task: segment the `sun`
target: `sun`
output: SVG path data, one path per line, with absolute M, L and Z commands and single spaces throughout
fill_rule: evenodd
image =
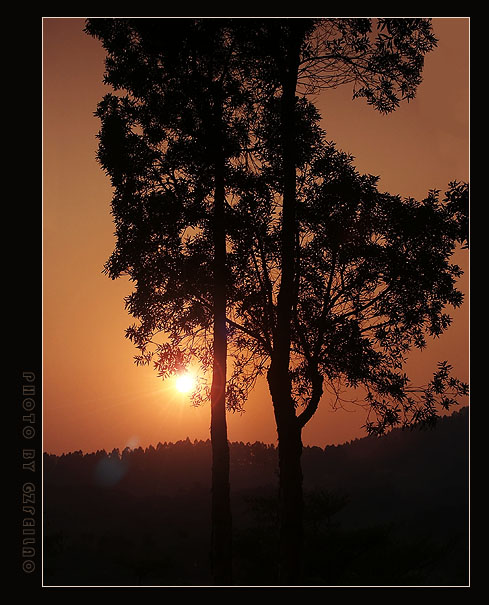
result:
M 175 383 L 176 389 L 181 393 L 189 393 L 194 389 L 195 385 L 195 377 L 188 373 L 186 373 L 178 376 Z

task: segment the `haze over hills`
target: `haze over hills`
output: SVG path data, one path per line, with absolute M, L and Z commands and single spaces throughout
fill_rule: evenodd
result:
M 306 511 L 306 575 L 308 584 L 317 585 L 464 585 L 468 579 L 469 408 L 440 419 L 435 429 L 406 431 L 396 430 L 381 438 L 367 437 L 339 446 L 304 447 L 303 464 Z M 80 585 L 204 585 L 209 583 L 208 560 L 209 545 L 211 441 L 186 441 L 164 443 L 150 448 L 86 454 L 75 452 L 59 456 L 44 454 L 45 571 L 47 584 Z M 242 585 L 273 585 L 275 576 L 277 467 L 278 461 L 276 447 L 259 443 L 230 443 L 232 504 L 234 519 L 236 581 Z

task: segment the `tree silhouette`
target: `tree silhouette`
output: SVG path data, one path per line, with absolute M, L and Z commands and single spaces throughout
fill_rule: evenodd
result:
M 109 53 L 107 82 L 129 95 L 108 95 L 98 107 L 102 125 L 99 159 L 112 178 L 118 242 L 106 269 L 113 278 L 127 272 L 137 287 L 127 302 L 129 311 L 141 322 L 127 332 L 140 351 L 139 363 L 154 362 L 164 377 L 198 359 L 204 369 L 213 369 L 212 416 L 219 400 L 220 433 L 212 433 L 215 477 L 221 477 L 222 492 L 214 485 L 215 503 L 226 502 L 228 455 L 224 410 L 225 357 L 233 356 L 233 368 L 226 387 L 227 406 L 240 407 L 259 374 L 266 373 L 277 425 L 280 479 L 280 582 L 300 583 L 303 505 L 301 460 L 303 427 L 314 416 L 326 384 L 333 389 L 340 382 L 365 388 L 369 431 L 381 433 L 391 427 L 435 418 L 437 400 L 447 408 L 466 387 L 450 377 L 448 364 L 442 364 L 427 389 L 414 389 L 402 370 L 408 350 L 425 345 L 426 335 L 439 335 L 450 323 L 444 307 L 463 302 L 454 284 L 461 270 L 448 262 L 457 241 L 465 241 L 467 184 L 453 182 L 443 200 L 434 190 L 422 202 L 378 192 L 375 177 L 357 174 L 350 158 L 325 141 L 316 109 L 305 96 L 322 88 L 352 83 L 355 97 L 362 97 L 381 113 L 392 111 L 401 101 L 413 98 L 421 77 L 424 55 L 436 45 L 428 19 L 377 19 L 343 19 L 301 19 L 89 20 L 88 32 L 101 38 Z M 204 386 L 193 395 L 196 404 L 208 394 Z M 223 564 L 230 548 L 220 549 Z
M 276 419 L 279 443 L 281 527 L 281 578 L 285 584 L 300 581 L 302 530 L 302 474 L 300 462 L 302 428 L 315 412 L 323 390 L 324 375 L 337 378 L 344 375 L 352 385 L 366 380 L 373 391 L 392 394 L 403 391 L 403 380 L 392 372 L 413 340 L 420 346 L 425 318 L 431 313 L 433 323 L 442 324 L 441 305 L 451 296 L 445 292 L 432 304 L 411 298 L 419 307 L 408 321 L 398 314 L 401 295 L 390 278 L 384 293 L 381 282 L 389 273 L 389 263 L 400 258 L 387 259 L 385 246 L 383 262 L 388 266 L 376 265 L 372 259 L 360 263 L 361 256 L 374 253 L 367 244 L 370 237 L 375 242 L 378 235 L 368 225 L 382 206 L 379 202 L 361 211 L 357 205 L 365 192 L 371 200 L 375 186 L 373 178 L 354 176 L 346 159 L 321 142 L 315 112 L 303 96 L 318 89 L 353 82 L 355 97 L 362 97 L 383 114 L 395 109 L 401 100 L 411 100 L 421 79 L 424 55 L 437 45 L 428 19 L 377 19 L 374 28 L 372 19 L 324 19 L 258 20 L 248 29 L 245 42 L 255 57 L 255 88 L 262 91 L 264 112 L 262 116 L 260 170 L 263 179 L 258 201 L 245 203 L 244 220 L 254 222 L 254 232 L 258 234 L 255 255 L 249 241 L 249 230 L 239 234 L 244 244 L 234 262 L 243 276 L 248 271 L 239 261 L 249 259 L 248 276 L 234 296 L 239 321 L 234 325 L 244 327 L 243 348 L 249 334 L 269 361 L 267 377 Z M 395 423 L 400 418 L 381 397 L 379 401 L 368 391 L 369 404 L 380 417 L 379 427 Z M 387 207 L 384 228 L 403 230 L 403 220 L 410 221 L 417 203 L 399 204 L 402 220 L 397 223 Z M 376 340 L 393 358 L 378 371 L 379 354 L 371 344 Z M 422 279 L 413 291 L 419 293 L 438 279 L 431 271 L 425 283 Z M 412 276 L 403 268 L 396 277 L 406 287 Z M 261 369 L 267 364 L 257 362 L 258 355 L 250 341 L 247 348 L 255 351 L 253 362 Z M 299 399 L 307 400 L 304 410 L 297 415 L 296 404 Z M 279 205 L 265 201 L 267 186 L 269 200 L 280 199 Z M 383 322 L 391 304 L 393 316 Z M 423 208 L 435 205 L 432 195 Z M 363 234 L 357 233 L 360 212 Z M 260 220 L 260 211 L 273 211 Z M 408 331 L 403 339 L 401 324 Z M 278 227 L 272 218 L 280 216 Z
M 247 144 L 247 98 L 239 79 L 242 62 L 237 66 L 228 20 L 176 19 L 89 19 L 85 31 L 101 40 L 107 52 L 105 81 L 118 93 L 106 95 L 96 111 L 102 122 L 98 159 L 111 178 L 114 191 L 112 210 L 117 228 L 117 246 L 105 268 L 112 279 L 127 273 L 135 283 L 135 290 L 126 300 L 128 311 L 141 322 L 128 329 L 127 335 L 141 351 L 137 363 L 149 363 L 154 352 L 158 352 L 157 369 L 162 377 L 181 372 L 198 358 L 204 371 L 212 370 L 211 400 L 212 482 L 212 562 L 216 584 L 231 583 L 231 515 L 229 493 L 229 454 L 226 423 L 226 376 L 227 354 L 226 323 L 226 258 L 225 193 L 230 174 L 229 164 Z M 194 403 L 200 401 L 210 393 L 204 383 L 193 394 Z M 156 339 L 160 332 L 166 336 L 162 343 Z
M 283 554 L 295 579 L 299 562 L 302 508 L 301 431 L 317 410 L 326 383 L 329 391 L 335 393 L 341 385 L 365 388 L 365 402 L 369 412 L 366 427 L 369 433 L 380 434 L 395 426 L 434 421 L 440 405 L 447 409 L 467 390 L 466 386 L 450 376 L 450 366 L 442 362 L 426 388 L 413 387 L 402 369 L 412 347 L 424 348 L 427 337 L 439 335 L 451 324 L 445 306 L 459 307 L 463 298 L 455 284 L 462 271 L 449 260 L 461 236 L 461 223 L 452 201 L 468 186 L 453 182 L 442 200 L 437 192 L 432 190 L 424 200 L 405 199 L 376 190 L 377 177 L 358 174 L 352 165 L 352 159 L 329 143 L 316 141 L 311 154 L 302 154 L 304 162 L 297 167 L 296 222 L 293 278 L 291 288 L 293 302 L 290 311 L 290 349 L 287 379 L 278 380 L 273 368 L 280 339 L 278 308 L 280 304 L 280 233 L 277 228 L 277 209 L 265 212 L 267 205 L 258 197 L 245 200 L 235 210 L 243 215 L 232 225 L 235 250 L 231 263 L 242 282 L 234 279 L 237 318 L 233 325 L 245 328 L 240 337 L 243 350 L 255 350 L 256 358 L 263 357 L 255 367 L 266 368 L 278 429 L 281 491 L 283 500 L 282 519 L 287 514 L 291 529 L 282 527 Z M 275 199 L 277 192 L 270 186 L 269 197 Z M 250 227 L 255 235 L 252 243 L 249 238 Z M 311 138 L 303 134 L 302 141 Z

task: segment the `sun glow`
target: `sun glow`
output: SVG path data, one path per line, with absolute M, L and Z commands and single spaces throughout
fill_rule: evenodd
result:
M 194 376 L 188 373 L 177 376 L 175 384 L 176 388 L 180 393 L 189 393 L 194 389 L 195 385 L 195 380 Z

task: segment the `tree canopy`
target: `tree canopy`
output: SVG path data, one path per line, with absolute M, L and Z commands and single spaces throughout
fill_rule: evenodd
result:
M 297 84 L 306 92 L 353 82 L 355 97 L 363 97 L 379 111 L 392 111 L 401 100 L 412 98 L 420 81 L 424 55 L 437 44 L 428 19 L 307 19 L 277 20 L 143 19 L 92 19 L 87 26 L 90 34 L 101 38 L 108 53 L 106 80 L 117 92 L 105 96 L 97 111 L 102 123 L 98 159 L 111 178 L 114 189 L 112 207 L 118 243 L 105 268 L 112 279 L 127 273 L 137 288 L 126 300 L 128 311 L 140 321 L 126 332 L 140 350 L 137 363 L 154 361 L 164 377 L 199 359 L 204 372 L 211 367 L 212 285 L 212 205 L 217 96 L 218 89 L 223 113 L 219 117 L 226 175 L 226 220 L 229 227 L 227 268 L 228 326 L 236 363 L 228 383 L 229 407 L 240 409 L 259 372 L 264 370 L 273 347 L 278 289 L 281 282 L 280 239 L 283 132 L 277 87 L 286 70 L 286 46 L 295 34 L 297 47 Z M 438 335 L 449 323 L 441 309 L 448 303 L 458 305 L 462 301 L 452 284 L 460 271 L 447 263 L 456 223 L 448 223 L 449 208 L 459 216 L 467 187 L 453 183 L 443 204 L 432 191 L 422 203 L 378 193 L 374 177 L 356 174 L 352 160 L 327 143 L 314 105 L 299 95 L 295 111 L 294 161 L 297 171 L 297 225 L 293 227 L 297 257 L 294 272 L 294 391 L 300 401 L 310 392 L 312 372 L 319 371 L 331 381 L 345 373 L 352 385 L 367 379 L 368 369 L 376 368 L 376 378 L 369 384 L 387 390 L 386 380 L 400 382 L 392 373 L 410 346 L 424 345 L 423 329 Z M 204 388 L 194 391 L 194 403 L 200 403 L 209 391 Z M 430 236 L 418 236 L 416 229 L 430 223 Z M 243 66 L 248 65 L 249 80 L 243 79 Z M 427 269 L 418 271 L 420 261 Z
M 366 389 L 367 401 L 377 420 L 366 425 L 370 431 L 383 431 L 388 427 L 433 418 L 436 414 L 432 389 L 428 388 L 420 399 L 402 369 L 411 348 L 424 348 L 429 337 L 439 336 L 451 323 L 446 307 L 459 307 L 464 297 L 456 286 L 462 270 L 450 259 L 461 237 L 461 221 L 456 209 L 457 200 L 468 192 L 467 184 L 452 182 L 443 197 L 436 191 L 429 191 L 423 200 L 406 199 L 377 190 L 377 177 L 359 174 L 354 168 L 352 158 L 338 150 L 317 133 L 323 141 L 316 140 L 312 154 L 304 156 L 298 174 L 296 252 L 291 358 L 292 394 L 300 423 L 304 425 L 314 413 L 322 393 L 321 384 L 324 378 L 333 389 L 338 382 L 354 387 L 361 385 Z M 280 271 L 278 267 L 279 242 L 278 231 L 279 213 L 273 202 L 278 197 L 271 184 L 266 202 L 263 196 L 245 197 L 236 207 L 232 233 L 235 247 L 230 261 L 234 272 L 235 325 L 242 324 L 241 347 L 245 351 L 256 350 L 265 358 L 272 356 Z M 466 392 L 466 387 L 456 380 L 444 383 L 452 394 Z M 436 370 L 438 392 L 441 387 L 440 379 L 444 365 Z M 444 407 L 454 400 L 449 397 L 442 400 Z M 273 174 L 273 158 L 268 158 L 270 169 Z

